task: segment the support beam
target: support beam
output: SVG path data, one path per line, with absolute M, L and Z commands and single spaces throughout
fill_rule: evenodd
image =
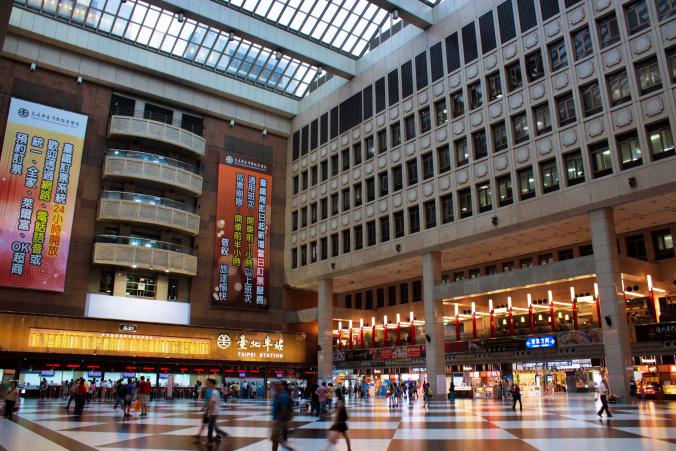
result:
M 397 10 L 400 18 L 406 22 L 411 24 L 423 30 L 430 28 L 433 23 L 433 15 L 432 8 L 428 5 L 418 0 L 368 0 L 372 3 L 390 12 Z
M 333 369 L 332 362 L 333 352 L 332 348 L 333 342 L 332 328 L 333 320 L 333 281 L 330 279 L 324 279 L 319 281 L 317 314 L 318 320 L 318 368 L 317 375 L 319 380 L 330 381 L 333 375 Z
M 632 354 L 629 339 L 629 328 L 627 324 L 626 307 L 622 293 L 618 251 L 612 209 L 606 208 L 589 212 L 589 220 L 596 270 L 597 281 L 600 300 L 604 346 L 609 389 L 613 393 L 621 394 L 622 402 L 629 402 L 629 376 L 632 366 L 631 358 Z
M 321 66 L 325 70 L 343 78 L 351 79 L 356 75 L 357 67 L 356 59 L 305 38 L 301 35 L 293 33 L 224 5 L 215 1 L 171 0 L 145 0 L 149 3 L 158 7 L 175 12 L 183 12 L 187 17 L 225 31 L 233 31 L 239 36 L 274 50 L 279 50 L 286 55 L 291 56 L 314 66 Z
M 424 306 L 426 339 L 430 339 L 426 345 L 426 365 L 427 379 L 433 394 L 438 398 L 446 394 L 446 375 L 444 350 L 443 305 L 441 301 L 437 302 L 435 295 L 435 286 L 441 283 L 441 252 L 433 252 L 423 255 L 423 300 Z

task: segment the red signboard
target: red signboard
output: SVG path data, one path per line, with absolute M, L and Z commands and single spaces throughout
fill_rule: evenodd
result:
M 226 155 L 223 162 L 219 166 L 218 191 L 215 236 L 215 261 L 213 273 L 213 303 L 220 306 L 249 309 L 268 309 L 268 301 L 269 233 L 271 210 L 271 185 L 272 177 L 267 172 L 267 165 L 232 155 Z

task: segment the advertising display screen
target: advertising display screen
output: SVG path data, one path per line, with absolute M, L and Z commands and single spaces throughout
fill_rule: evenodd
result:
M 269 230 L 271 211 L 271 177 L 266 164 L 227 154 L 219 165 L 215 239 L 215 259 L 213 274 L 213 303 L 220 306 L 247 309 L 268 309 L 268 302 Z
M 526 340 L 526 348 L 529 349 L 552 348 L 556 346 L 556 336 L 541 336 L 539 337 L 528 337 Z
M 0 265 L 0 286 L 64 292 L 66 270 L 83 145 L 87 123 L 87 116 L 18 99 L 11 98 L 0 163 Z

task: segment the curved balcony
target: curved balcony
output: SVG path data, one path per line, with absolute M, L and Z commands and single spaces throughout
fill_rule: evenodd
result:
M 139 111 L 136 111 L 128 115 L 111 115 L 108 137 L 132 137 L 136 139 L 157 141 L 171 146 L 176 149 L 186 153 L 192 157 L 201 159 L 205 156 L 206 142 L 204 138 L 196 134 L 182 128 L 176 124 L 155 120 L 151 118 Z
M 116 236 L 112 235 L 99 235 L 94 238 L 93 264 L 111 265 L 145 269 L 196 276 L 197 268 L 197 259 L 192 248 L 187 247 L 161 241 L 141 238 Z
M 155 225 L 162 228 L 170 228 L 196 236 L 199 232 L 200 217 L 195 213 L 195 209 L 184 204 L 165 198 L 134 193 L 114 191 L 104 191 L 100 197 L 97 215 L 97 220 L 131 222 Z
M 195 196 L 199 196 L 202 191 L 203 180 L 195 166 L 176 160 L 158 155 L 143 152 L 115 149 L 111 149 L 106 155 L 103 173 L 103 178 L 133 179 L 154 182 L 161 185 L 185 191 Z

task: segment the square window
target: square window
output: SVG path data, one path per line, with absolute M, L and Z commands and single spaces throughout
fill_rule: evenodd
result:
M 458 167 L 468 164 L 469 160 L 469 152 L 466 138 L 462 138 L 454 142 L 456 165 Z
M 670 229 L 664 229 L 652 232 L 653 242 L 655 254 L 655 259 L 658 260 L 670 258 L 674 257 L 674 250 L 673 239 L 672 234 Z
M 430 109 L 431 108 L 428 107 L 424 108 L 419 111 L 420 119 L 420 125 L 421 133 L 425 133 L 431 129 L 431 116 Z
M 339 197 L 338 193 L 335 193 L 331 194 L 331 214 L 336 216 L 339 212 Z
M 598 178 L 613 173 L 612 164 L 612 156 L 607 141 L 603 141 L 598 143 L 592 144 L 588 147 L 592 163 L 593 177 Z
M 446 224 L 454 221 L 454 217 L 453 200 L 452 194 L 448 194 L 441 197 L 440 196 L 441 214 L 442 224 Z
M 362 185 L 361 183 L 357 183 L 352 187 L 354 199 L 354 206 L 356 207 L 361 205 L 362 203 Z
M 485 130 L 481 130 L 472 134 L 474 154 L 475 161 L 482 158 L 486 157 L 488 154 L 488 148 L 486 140 L 486 135 Z
M 519 191 L 521 200 L 529 199 L 535 197 L 535 181 L 533 169 L 529 166 L 518 171 Z
M 366 223 L 367 231 L 367 244 L 368 246 L 372 246 L 376 244 L 376 225 L 375 221 L 370 221 Z
M 373 136 L 370 136 L 365 139 L 364 144 L 366 151 L 366 160 L 368 160 L 374 157 L 375 155 L 375 148 Z
M 300 176 L 296 175 L 292 177 L 292 193 L 295 195 L 299 193 L 299 177 Z
M 458 191 L 458 203 L 460 211 L 460 218 L 466 218 L 472 216 L 472 201 L 471 190 L 469 188 Z
M 631 94 L 626 70 L 623 69 L 619 71 L 609 75 L 606 78 L 611 105 L 614 106 L 627 102 L 631 100 Z
M 491 129 L 494 151 L 497 152 L 506 149 L 508 146 L 508 140 L 506 126 L 504 121 L 492 124 Z
M 332 234 L 330 238 L 331 240 L 331 257 L 335 257 L 339 255 L 339 236 L 336 232 L 336 234 Z
M 434 199 L 424 203 L 425 227 L 427 230 L 436 226 L 436 202 Z
M 577 61 L 590 55 L 593 53 L 593 48 L 592 44 L 591 35 L 588 27 L 583 27 L 583 28 L 572 33 L 572 37 L 575 59 Z
M 514 140 L 516 144 L 521 143 L 528 140 L 529 136 L 527 118 L 526 112 L 522 112 L 512 117 L 512 124 L 514 135 Z
M 416 129 L 415 118 L 413 115 L 409 116 L 404 119 L 405 131 L 405 137 L 406 141 L 413 139 L 416 135 Z
M 642 153 L 637 133 L 635 131 L 630 133 L 621 135 L 616 138 L 619 152 L 621 168 L 623 170 L 642 165 Z
M 311 186 L 315 186 L 318 182 L 318 166 L 316 165 L 314 166 L 312 166 L 310 170 L 311 180 Z
M 344 149 L 341 151 L 342 171 L 344 172 L 350 169 L 350 154 L 349 149 Z
M 575 107 L 573 97 L 570 93 L 569 94 L 556 98 L 559 121 L 559 126 L 562 127 L 569 124 L 573 123 L 577 120 L 575 112 Z
M 442 125 L 446 123 L 448 119 L 447 107 L 445 98 L 435 102 L 434 106 L 436 121 L 436 126 Z
M 620 36 L 617 18 L 613 13 L 598 20 L 597 21 L 597 27 L 600 45 L 604 48 L 620 41 Z
M 433 156 L 432 152 L 428 152 L 428 153 L 421 156 L 422 169 L 423 173 L 423 180 L 431 179 L 434 175 L 434 167 Z
M 413 159 L 406 162 L 407 180 L 407 186 L 411 186 L 418 183 L 418 170 L 417 159 Z
M 352 164 L 355 166 L 361 164 L 362 160 L 362 149 L 361 144 L 360 142 L 354 145 L 353 146 L 353 159 Z
M 393 191 L 394 192 L 401 190 L 403 187 L 403 173 L 401 164 L 396 166 L 392 167 Z
M 405 232 L 404 225 L 404 211 L 393 212 L 393 217 L 395 229 L 395 238 L 399 238 L 404 236 Z
M 583 163 L 581 152 L 578 150 L 564 155 L 564 162 L 566 170 L 566 180 L 568 186 L 572 186 L 581 183 L 585 181 Z
M 387 132 L 386 130 L 382 130 L 377 133 L 378 145 L 378 154 L 381 154 L 387 151 Z
M 468 86 L 468 90 L 470 97 L 470 104 L 471 110 L 478 108 L 483 105 L 483 93 L 480 81 L 475 83 Z
M 644 235 L 642 233 L 637 235 L 627 236 L 625 240 L 627 250 L 627 254 L 629 257 L 647 261 L 647 251 L 645 239 Z
M 479 212 L 481 213 L 492 210 L 492 195 L 489 181 L 476 186 L 479 206 Z
M 439 167 L 439 174 L 443 174 L 451 170 L 451 161 L 449 145 L 445 145 L 437 148 L 437 159 Z
M 302 209 L 301 207 L 301 215 L 300 213 L 301 221 L 301 227 L 307 227 L 308 223 L 307 216 L 308 209 L 307 207 L 303 207 Z
M 536 135 L 541 135 L 549 132 L 552 130 L 551 117 L 548 101 L 533 108 L 533 114 L 535 119 L 536 131 Z
M 566 47 L 565 43 L 566 42 L 562 39 L 548 46 L 550 63 L 551 68 L 552 72 L 553 72 L 568 66 L 568 60 Z
M 391 143 L 392 147 L 395 147 L 401 144 L 401 127 L 399 122 L 398 122 L 390 126 Z
M 489 101 L 490 101 L 502 98 L 502 90 L 500 72 L 494 72 L 486 77 L 487 92 Z
M 347 188 L 342 190 L 342 212 L 347 212 L 350 208 L 350 188 Z
M 676 0 L 655 0 L 658 17 L 659 21 L 661 21 L 671 17 L 676 13 Z
M 527 78 L 529 82 L 533 82 L 543 77 L 544 75 L 544 67 L 541 53 L 539 50 L 526 56 L 525 61 L 526 64 Z
M 369 177 L 371 178 L 366 179 L 365 184 L 366 182 L 366 197 L 367 197 L 366 201 L 369 202 L 375 200 L 375 181 L 374 177 Z
M 513 202 L 511 175 L 507 174 L 496 179 L 496 183 L 498 191 L 498 203 L 500 207 L 511 205 Z
M 329 176 L 328 165 L 328 160 L 323 160 L 320 164 L 320 173 L 321 181 L 325 181 L 327 180 Z
M 349 229 L 341 231 L 342 232 L 343 254 L 347 254 L 350 252 L 351 248 L 351 236 L 350 231 Z
M 379 173 L 378 177 L 379 189 L 379 196 L 382 197 L 387 196 L 389 192 L 389 187 L 388 172 L 384 171 Z
M 320 216 L 322 220 L 324 220 L 328 218 L 328 198 L 325 197 L 320 200 Z
M 646 2 L 645 0 L 640 0 L 624 6 L 624 12 L 627 28 L 630 35 L 650 27 L 649 14 Z
M 556 161 L 555 158 L 547 161 L 540 163 L 540 170 L 542 178 L 543 188 L 543 193 L 548 193 L 559 189 L 559 179 Z
M 647 60 L 635 64 L 640 93 L 643 95 L 662 88 L 662 82 L 657 59 L 654 57 Z
M 359 250 L 363 248 L 363 229 L 362 224 L 358 225 L 353 228 L 354 242 L 354 250 Z
M 593 82 L 580 88 L 580 92 L 584 110 L 585 118 L 603 111 L 603 107 L 601 99 L 600 90 L 599 86 L 597 82 Z
M 331 157 L 331 176 L 335 176 L 338 175 L 339 171 L 339 156 L 336 154 Z
M 522 87 L 522 77 L 521 70 L 519 62 L 518 62 L 506 67 L 507 78 L 509 93 L 517 89 Z
M 676 83 L 676 48 L 671 48 L 673 49 L 668 50 L 666 55 L 669 65 L 672 83 Z
M 675 154 L 674 143 L 671 129 L 668 121 L 664 121 L 646 127 L 651 153 L 652 159 L 654 161 L 673 156 Z
M 464 114 L 464 96 L 462 90 L 451 94 L 452 110 L 452 118 L 458 118 Z
M 390 237 L 390 231 L 389 216 L 384 216 L 379 219 L 380 225 L 380 241 L 381 243 L 389 241 Z

